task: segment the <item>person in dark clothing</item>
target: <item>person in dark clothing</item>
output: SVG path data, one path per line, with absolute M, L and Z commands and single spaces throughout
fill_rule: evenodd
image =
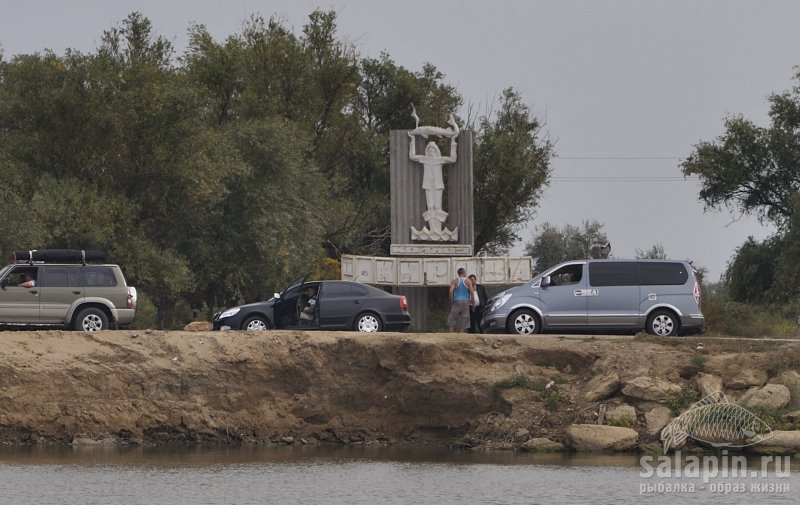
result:
M 484 286 L 477 283 L 476 275 L 472 274 L 468 278 L 471 282 L 474 288 L 472 304 L 470 306 L 470 326 L 468 332 L 471 333 L 483 333 L 483 329 L 481 324 L 484 308 L 488 299 L 486 291 Z

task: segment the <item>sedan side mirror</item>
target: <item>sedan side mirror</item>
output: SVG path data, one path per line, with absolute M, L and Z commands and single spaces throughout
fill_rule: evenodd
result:
M 545 288 L 551 285 L 552 285 L 551 278 L 550 276 L 546 276 L 544 277 L 543 277 L 540 284 L 542 288 Z
M 280 293 L 277 293 L 277 292 L 273 294 L 273 298 L 277 299 L 276 300 L 281 298 L 281 297 Z
M 1 286 L 4 290 L 9 284 L 9 280 L 7 277 L 1 280 L 0 281 L 0 288 Z

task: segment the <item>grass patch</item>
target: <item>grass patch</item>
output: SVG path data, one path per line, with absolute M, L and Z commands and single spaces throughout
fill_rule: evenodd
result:
M 793 409 L 780 408 L 754 407 L 756 408 L 748 408 L 751 412 L 764 422 L 773 430 L 784 430 L 791 431 L 800 430 L 800 419 L 791 419 L 784 416 Z
M 687 408 L 695 401 L 697 394 L 696 390 L 686 388 L 671 394 L 668 396 L 667 405 L 671 410 L 674 415 L 678 415 Z
M 507 389 L 518 388 L 527 389 L 539 392 L 543 391 L 548 381 L 542 378 L 533 379 L 524 374 L 515 374 L 510 378 L 496 382 L 494 386 L 499 389 Z
M 771 375 L 775 375 L 787 370 L 796 370 L 800 369 L 800 344 L 791 343 L 778 347 L 773 353 L 770 360 L 770 364 L 768 372 Z
M 518 388 L 527 389 L 536 392 L 539 400 L 543 401 L 545 408 L 549 411 L 556 411 L 563 405 L 568 403 L 567 399 L 556 387 L 546 388 L 551 381 L 556 385 L 562 385 L 568 383 L 565 379 L 559 376 L 551 379 L 539 377 L 531 378 L 524 374 L 515 374 L 511 377 L 497 382 L 493 386 L 499 389 L 509 389 Z
M 631 416 L 627 415 L 619 418 L 611 419 L 606 418 L 605 424 L 609 426 L 621 427 L 630 428 L 635 428 L 637 425 L 637 420 Z
M 692 358 L 691 360 L 691 364 L 695 367 L 700 368 L 698 369 L 703 369 L 704 366 L 707 360 L 707 356 L 706 356 L 702 354 L 695 354 Z

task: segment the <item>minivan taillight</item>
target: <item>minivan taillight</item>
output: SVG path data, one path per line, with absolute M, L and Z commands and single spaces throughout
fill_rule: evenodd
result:
M 403 295 L 401 295 L 400 298 L 400 308 L 404 310 L 406 310 L 408 309 L 408 305 L 406 297 Z

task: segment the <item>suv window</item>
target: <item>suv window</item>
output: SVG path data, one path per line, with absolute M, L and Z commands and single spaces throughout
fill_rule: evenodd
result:
M 640 263 L 641 285 L 684 285 L 688 279 L 688 271 L 682 263 L 672 262 L 655 262 L 651 263 Z
M 590 284 L 597 287 L 608 286 L 639 286 L 639 269 L 636 262 L 604 262 L 602 263 L 590 263 L 589 268 Z
M 49 266 L 44 268 L 44 275 L 39 285 L 46 287 L 78 287 L 82 286 L 77 268 L 78 267 L 70 266 Z
M 117 285 L 117 281 L 112 269 L 105 267 L 87 266 L 82 268 L 82 274 L 84 286 L 89 287 L 112 287 Z

